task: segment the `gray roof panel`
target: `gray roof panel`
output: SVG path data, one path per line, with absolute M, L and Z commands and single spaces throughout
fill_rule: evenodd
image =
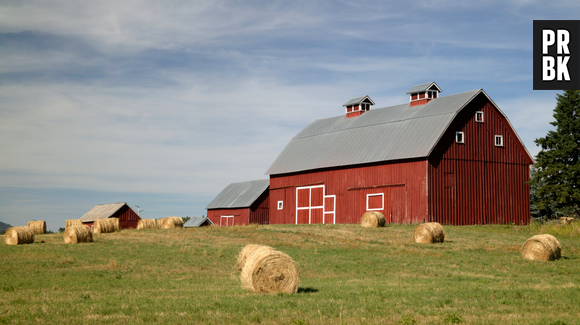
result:
M 93 222 L 98 219 L 108 218 L 115 214 L 121 208 L 127 204 L 125 203 L 116 203 L 112 204 L 99 204 L 95 206 L 80 218 L 81 222 Z
M 427 157 L 458 112 L 483 90 L 474 90 L 467 92 L 433 99 L 425 105 L 413 106 L 406 104 L 371 110 L 355 118 L 347 118 L 341 116 L 314 121 L 295 136 L 282 151 L 265 173 L 270 175 L 333 167 L 391 160 Z
M 241 208 L 250 207 L 269 186 L 269 179 L 258 180 L 236 183 L 231 183 L 218 194 L 209 204 L 205 209 L 232 208 Z
M 437 85 L 435 82 L 430 82 L 428 83 L 422 84 L 414 86 L 406 93 L 409 94 L 420 92 L 424 92 L 428 90 L 434 84 L 441 93 L 442 91 Z
M 185 228 L 195 227 L 199 227 L 205 223 L 206 222 L 207 222 L 211 225 L 213 225 L 213 223 L 211 220 L 204 216 L 205 217 L 192 217 L 182 226 Z
M 366 99 L 368 99 L 372 105 L 376 104 L 367 96 L 363 96 L 359 97 L 353 98 L 344 103 L 342 106 L 347 106 L 360 104 L 362 102 Z

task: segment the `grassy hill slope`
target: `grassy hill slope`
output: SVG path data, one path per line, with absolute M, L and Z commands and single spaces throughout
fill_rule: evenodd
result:
M 399 225 L 373 229 L 352 225 L 270 225 L 164 230 L 126 230 L 110 234 L 95 234 L 95 243 L 65 245 L 61 234 L 37 235 L 34 245 L 6 246 L 1 235 L 0 252 L 3 261 L 0 265 L 0 323 L 93 324 L 339 324 L 447 324 L 456 323 L 479 324 L 579 324 L 580 304 L 580 227 L 484 226 L 445 227 L 447 241 L 442 244 L 427 245 L 415 244 L 412 239 L 413 226 Z M 302 278 L 298 294 L 256 294 L 243 289 L 234 266 L 240 249 L 249 243 L 270 245 L 290 255 L 297 263 Z M 531 262 L 522 259 L 520 249 L 526 239 L 538 233 L 551 233 L 561 241 L 563 258 L 553 262 Z

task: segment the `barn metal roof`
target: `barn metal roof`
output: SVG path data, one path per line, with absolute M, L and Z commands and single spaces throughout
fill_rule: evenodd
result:
M 427 83 L 414 86 L 406 93 L 409 94 L 420 92 L 424 92 L 428 90 L 433 85 L 440 91 L 438 92 L 443 92 L 435 82 L 429 82 L 431 83 Z
M 239 208 L 250 207 L 269 186 L 269 179 L 258 180 L 235 183 L 231 183 L 218 194 L 209 204 L 205 209 L 230 208 Z
M 287 173 L 324 168 L 369 163 L 392 160 L 427 157 L 433 149 L 458 112 L 474 98 L 481 93 L 487 95 L 480 89 L 437 98 L 430 101 L 426 105 L 412 106 L 406 104 L 370 110 L 355 118 L 346 118 L 342 115 L 337 117 L 315 120 L 295 136 L 287 145 L 265 173 L 269 175 Z
M 92 222 L 98 219 L 102 219 L 111 217 L 113 215 L 120 209 L 127 204 L 125 203 L 115 203 L 113 204 L 98 204 L 86 213 L 80 218 L 81 222 Z
M 191 217 L 183 226 L 184 228 L 195 227 L 199 227 L 205 223 L 206 222 L 207 222 L 211 225 L 213 225 L 213 223 L 211 220 L 204 216 L 200 217 Z

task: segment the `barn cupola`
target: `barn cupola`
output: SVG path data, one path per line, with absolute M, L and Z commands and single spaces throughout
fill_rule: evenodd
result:
M 346 107 L 346 118 L 349 118 L 359 116 L 370 109 L 370 106 L 376 104 L 367 96 L 353 98 L 347 101 L 343 106 Z
M 443 92 L 434 81 L 429 83 L 421 84 L 413 87 L 406 93 L 410 95 L 410 107 L 414 106 L 423 105 L 434 99 L 438 98 L 438 93 Z

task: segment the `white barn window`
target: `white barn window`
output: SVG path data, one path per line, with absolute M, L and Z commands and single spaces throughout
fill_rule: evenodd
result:
M 465 142 L 464 136 L 464 132 L 456 132 L 456 143 L 464 144 Z

